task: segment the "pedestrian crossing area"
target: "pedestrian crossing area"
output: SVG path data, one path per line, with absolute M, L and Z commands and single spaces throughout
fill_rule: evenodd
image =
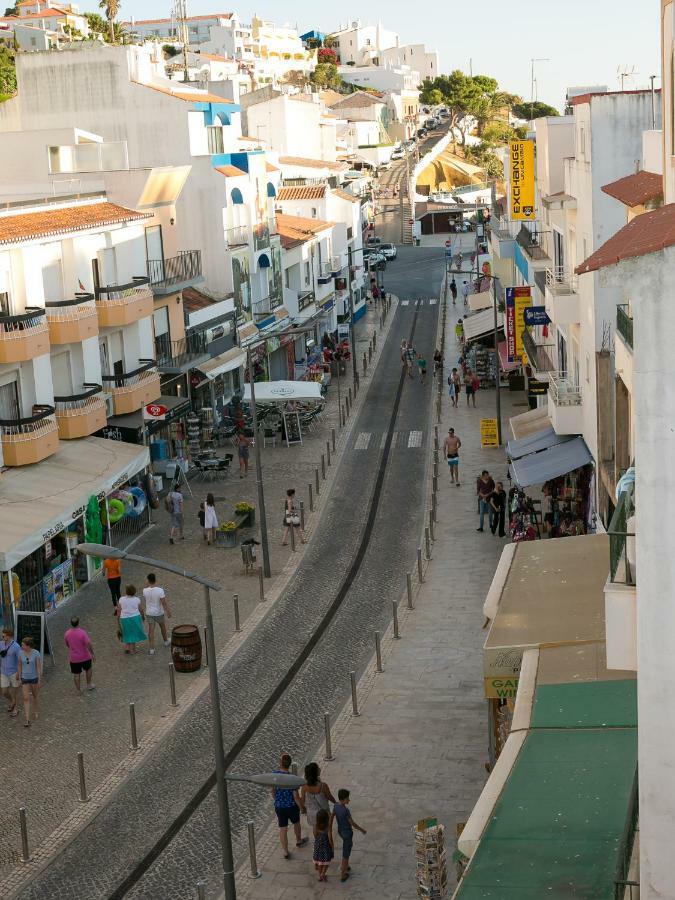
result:
M 425 432 L 417 430 L 411 430 L 409 431 L 394 431 L 392 438 L 391 447 L 392 450 L 420 449 L 424 446 Z M 356 451 L 379 450 L 384 450 L 387 437 L 387 432 L 359 432 L 352 447 Z
M 432 306 L 438 304 L 438 298 L 420 298 L 415 300 L 404 300 L 400 301 L 400 305 L 404 307 L 411 305 L 418 307 L 426 305 Z

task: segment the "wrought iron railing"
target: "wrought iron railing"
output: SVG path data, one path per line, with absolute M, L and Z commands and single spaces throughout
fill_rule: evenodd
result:
M 554 357 L 555 349 L 555 345 L 537 345 L 529 330 L 525 329 L 522 334 L 523 344 L 529 361 L 533 368 L 539 373 L 545 373 L 555 371 Z
M 25 435 L 38 436 L 56 430 L 57 426 L 54 416 L 55 410 L 53 406 L 44 404 L 35 404 L 33 408 L 33 414 L 29 417 L 17 417 L 5 419 L 0 419 L 0 430 L 3 442 L 16 442 L 25 439 Z
M 103 286 L 96 288 L 96 300 L 101 302 L 127 300 L 131 300 L 147 292 L 149 281 L 149 277 L 145 276 L 133 276 L 132 281 L 125 284 Z
M 639 815 L 639 800 L 638 773 L 636 768 L 630 794 L 628 814 L 617 850 L 617 863 L 614 876 L 614 900 L 625 900 L 627 886 L 631 888 L 630 896 L 632 897 L 632 887 L 635 883 L 628 880 Z
M 111 374 L 101 374 L 102 382 L 113 390 L 117 389 L 132 388 L 149 378 L 157 375 L 157 361 L 153 359 L 151 360 L 138 360 L 141 364 L 138 368 L 130 372 L 126 372 Z
M 207 350 L 206 332 L 194 332 L 179 340 L 173 342 L 168 334 L 160 335 L 155 338 L 156 361 L 159 366 L 165 365 L 179 366 L 189 362 L 196 357 L 206 354 Z
M 633 319 L 629 311 L 629 305 L 617 305 L 617 314 L 616 327 L 617 331 L 622 337 L 627 345 L 632 349 L 633 347 Z
M 577 277 L 572 270 L 564 266 L 546 267 L 546 287 L 552 292 L 558 294 L 571 294 L 576 292 L 577 286 Z
M 523 223 L 516 237 L 517 242 L 528 254 L 534 260 L 540 260 L 549 259 L 548 255 L 540 244 L 540 236 L 539 232 L 529 229 Z
M 165 287 L 188 282 L 202 276 L 201 250 L 187 250 L 179 252 L 178 256 L 166 259 L 152 260 L 147 261 L 150 284 L 155 287 Z
M 626 490 L 622 492 L 609 525 L 608 531 L 610 552 L 610 582 L 624 584 L 632 586 L 636 585 L 636 568 L 630 563 L 629 555 L 634 557 L 634 553 L 629 553 L 628 541 L 631 541 L 633 550 L 635 541 L 635 532 L 628 529 L 628 520 L 635 514 L 635 505 L 634 484 L 629 484 Z
M 566 374 L 559 372 L 553 371 L 549 373 L 549 395 L 553 400 L 556 406 L 580 406 L 582 403 L 582 395 L 580 386 L 573 383 Z
M 39 307 L 26 307 L 25 313 L 14 315 L 0 316 L 0 340 L 5 340 L 20 337 L 27 334 L 34 333 L 46 330 L 48 326 L 45 317 L 45 310 Z

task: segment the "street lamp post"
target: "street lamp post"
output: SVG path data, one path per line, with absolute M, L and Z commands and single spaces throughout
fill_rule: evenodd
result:
M 358 383 L 358 377 L 355 342 L 354 319 L 354 302 L 352 280 L 352 272 L 353 250 L 351 246 L 348 246 L 348 277 L 349 291 L 350 313 L 350 340 L 354 383 Z
M 255 449 L 256 483 L 259 512 L 264 577 L 271 578 L 271 572 L 268 539 L 262 471 L 262 446 L 259 441 L 257 413 L 251 353 L 250 346 L 247 350 L 247 364 L 249 375 L 249 383 L 251 395 L 250 400 L 252 412 Z

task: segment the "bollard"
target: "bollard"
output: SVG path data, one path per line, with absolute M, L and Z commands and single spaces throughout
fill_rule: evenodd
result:
M 314 510 L 313 495 L 313 488 L 312 483 L 308 484 L 309 502 L 309 507 L 311 513 Z
M 379 631 L 374 631 L 375 638 L 376 660 L 376 672 L 381 673 L 385 670 L 383 670 L 381 654 L 381 636 Z
M 197 900 L 206 900 L 206 883 L 202 881 L 198 881 L 196 886 L 197 888 Z
M 170 694 L 171 707 L 177 707 L 178 705 L 176 695 L 175 674 L 175 670 L 173 662 L 168 663 L 169 672 Z M 235 630 L 239 630 L 238 628 Z
M 438 479 L 437 475 L 433 475 L 432 478 L 432 490 L 433 494 L 436 494 L 438 490 Z
M 209 663 L 208 658 L 208 651 L 207 630 L 207 626 L 203 626 L 204 636 L 204 647 L 205 651 L 204 656 L 204 664 L 207 668 Z
M 291 524 L 289 527 L 290 533 L 290 539 L 291 551 L 296 552 L 295 530 L 294 532 L 295 526 Z
M 351 689 L 352 701 L 352 715 L 356 717 L 360 715 L 358 708 L 358 704 L 356 682 L 355 673 L 353 670 L 350 674 Z
M 352 394 L 352 387 L 349 387 L 348 391 L 349 405 L 350 407 L 353 403 Z M 356 384 L 354 386 L 356 389 Z
M 321 474 L 322 480 L 326 481 L 326 463 L 325 454 L 321 453 Z
M 335 452 L 336 448 L 336 433 L 334 428 L 331 429 L 332 451 Z
M 372 336 L 373 350 L 377 349 L 376 348 L 377 335 L 376 331 L 374 331 Z
M 424 582 L 423 570 L 422 555 L 422 548 L 418 546 L 417 553 L 417 558 L 418 578 L 420 583 Z
M 135 705 L 132 701 L 129 705 L 130 722 L 131 742 L 129 750 L 138 750 L 138 742 L 135 713 Z
M 435 542 L 434 523 L 433 507 L 429 512 L 429 526 L 428 528 L 430 536 L 432 542 Z
M 437 508 L 436 495 L 432 493 L 432 511 L 433 521 L 437 523 Z
M 300 528 L 304 533 L 305 527 L 305 515 L 304 502 L 300 501 L 299 505 L 300 517 Z
M 317 497 L 321 494 L 320 493 L 319 468 L 315 468 L 315 489 Z
M 330 441 L 326 441 L 326 452 L 327 466 L 330 467 L 331 465 L 331 448 Z
M 393 600 L 392 604 L 393 620 L 393 635 L 394 639 L 400 639 L 399 629 L 398 614 L 398 602 Z
M 325 745 L 325 751 L 324 760 L 330 761 L 334 759 L 332 753 L 331 730 L 330 715 L 327 711 L 324 715 Z
M 412 577 L 411 572 L 407 572 L 406 575 L 407 601 L 407 609 L 414 609 L 413 601 L 412 584 Z
M 425 527 L 425 545 L 426 557 L 427 561 L 431 560 L 431 550 L 430 535 L 430 531 L 428 527 Z
M 434 427 L 434 437 L 435 449 L 438 450 L 439 448 L 439 440 L 438 427 L 436 424 Z
M 291 773 L 297 776 L 298 772 L 298 768 L 297 763 L 293 762 L 291 765 Z
M 30 856 L 28 840 L 28 835 L 26 813 L 26 808 L 22 806 L 19 810 L 20 821 L 21 841 L 22 848 L 21 857 L 22 862 L 26 863 L 30 860 Z
M 249 850 L 250 866 L 250 877 L 254 879 L 261 877 L 261 873 L 258 871 L 256 849 L 254 823 L 248 820 L 247 825 Z
M 369 346 L 368 353 L 368 360 L 369 364 L 372 360 L 373 350 L 372 342 Z
M 87 794 L 84 761 L 84 754 L 78 751 L 77 755 L 79 779 L 79 801 L 83 803 L 88 802 L 89 798 Z
M 233 608 L 235 628 L 235 632 L 240 632 L 240 624 L 239 601 L 239 596 L 236 592 L 232 595 L 233 603 Z
M 363 366 L 363 373 L 364 377 L 366 376 L 367 368 L 367 357 L 365 352 L 364 351 L 362 364 Z

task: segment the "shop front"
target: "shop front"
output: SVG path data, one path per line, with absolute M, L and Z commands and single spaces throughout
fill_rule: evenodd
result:
M 242 393 L 243 371 L 246 364 L 246 353 L 238 347 L 234 347 L 207 361 L 191 371 L 192 406 L 195 412 L 199 415 L 203 409 L 209 408 L 218 421 L 222 415 L 225 408 L 236 394 Z
M 54 456 L 27 469 L 11 469 L 3 474 L 3 488 L 0 500 L 0 620 L 11 623 L 14 609 L 52 612 L 97 574 L 100 562 L 76 554 L 76 544 L 86 540 L 123 546 L 150 523 L 146 476 L 149 457 L 148 448 L 94 437 L 65 443 Z

